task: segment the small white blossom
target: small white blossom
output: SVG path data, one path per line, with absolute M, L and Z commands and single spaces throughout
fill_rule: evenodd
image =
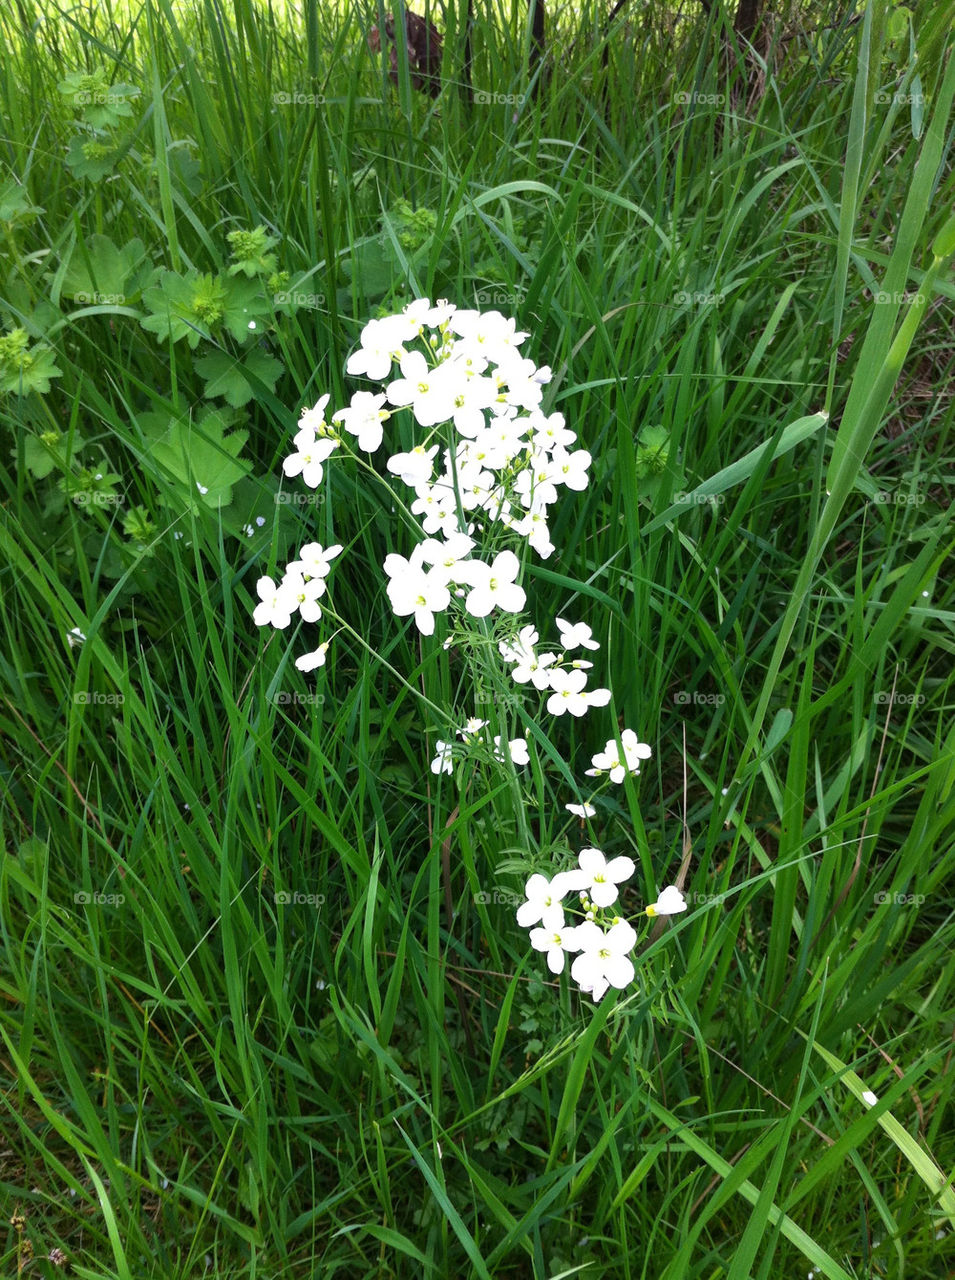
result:
M 547 702 L 547 709 L 550 714 L 558 716 L 568 712 L 576 717 L 584 715 L 590 706 L 604 706 L 610 701 L 611 693 L 610 689 L 585 690 L 587 676 L 584 671 L 556 669 L 550 673 L 550 685 L 552 692 Z
M 260 600 L 253 613 L 253 620 L 258 627 L 269 624 L 279 629 L 284 629 L 290 625 L 292 613 L 298 608 L 298 603 L 293 592 L 285 582 L 277 586 L 271 577 L 263 576 L 257 582 L 256 587 Z
M 436 755 L 430 766 L 431 772 L 435 774 L 442 772 L 450 774 L 453 772 L 452 744 L 438 739 L 436 746 Z
M 321 644 L 315 651 L 301 656 L 295 660 L 295 665 L 297 669 L 304 672 L 308 672 L 314 669 L 325 665 L 326 655 L 330 642 L 326 641 Z
M 502 748 L 501 741 L 501 735 L 494 735 L 494 756 L 499 760 L 504 761 L 508 756 L 515 765 L 523 766 L 529 764 L 529 755 L 526 740 L 521 737 L 509 741 Z
M 534 949 L 546 953 L 548 967 L 553 974 L 558 975 L 564 970 L 566 952 L 576 950 L 575 939 L 576 931 L 574 927 L 561 926 L 553 929 L 542 927 L 532 928 L 528 937 Z
M 659 895 L 658 901 L 645 909 L 645 913 L 652 918 L 656 916 L 668 916 L 685 911 L 687 907 L 683 894 L 675 885 L 669 885 Z
M 559 617 L 555 620 L 561 635 L 560 644 L 565 651 L 570 651 L 579 646 L 591 650 L 598 650 L 600 647 L 599 643 L 593 640 L 590 626 L 584 623 L 571 624 Z
M 582 990 L 591 994 L 595 1002 L 599 1001 L 610 986 L 621 990 L 633 980 L 635 971 L 628 954 L 636 943 L 636 933 L 626 921 L 618 918 L 606 933 L 594 921 L 586 921 L 577 927 L 574 936 L 575 948 L 581 952 L 573 962 L 571 974 Z
M 383 423 L 390 417 L 390 413 L 382 407 L 387 397 L 383 394 L 375 395 L 369 392 L 361 391 L 354 393 L 349 408 L 337 411 L 332 420 L 342 422 L 346 431 L 356 436 L 359 448 L 365 452 L 375 452 L 381 444 L 383 436 Z
M 608 741 L 604 752 L 595 754 L 592 759 L 592 768 L 585 771 L 588 776 L 598 777 L 609 771 L 610 778 L 615 783 L 621 784 L 627 773 L 638 775 L 640 761 L 650 758 L 652 751 L 647 744 L 640 743 L 634 731 L 626 728 L 620 735 L 623 748 L 623 762 L 621 762 L 619 749 L 613 740 Z
M 467 577 L 462 579 L 472 584 L 472 590 L 468 593 L 465 603 L 466 610 L 474 617 L 486 617 L 496 606 L 506 612 L 517 612 L 523 608 L 526 600 L 526 593 L 515 581 L 520 571 L 520 562 L 512 551 L 507 550 L 498 554 L 491 565 L 478 561 L 470 561 L 461 568 L 467 571 Z
M 635 873 L 635 864 L 628 856 L 618 856 L 608 863 L 603 853 L 596 848 L 586 848 L 581 850 L 578 856 L 579 865 L 586 878 L 585 890 L 591 902 L 597 907 L 607 907 L 618 899 L 617 885 L 630 878 Z

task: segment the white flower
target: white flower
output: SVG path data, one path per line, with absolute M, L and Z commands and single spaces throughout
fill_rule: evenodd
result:
M 316 439 L 310 428 L 297 433 L 293 441 L 297 452 L 285 458 L 282 465 L 282 470 L 287 477 L 292 478 L 300 474 L 303 481 L 309 488 L 315 489 L 321 481 L 323 474 L 323 463 L 338 446 L 338 441 L 331 438 Z
M 289 592 L 294 600 L 303 620 L 309 622 L 316 622 L 322 617 L 322 611 L 317 600 L 325 593 L 326 584 L 323 578 L 312 578 L 307 581 L 301 574 L 287 571 L 282 583 L 280 590 Z
M 413 613 L 419 630 L 422 634 L 431 635 L 434 631 L 434 613 L 445 610 L 450 602 L 450 594 L 446 585 L 435 573 L 427 574 L 400 555 L 392 553 L 387 556 L 384 563 L 384 568 L 390 579 L 387 589 L 394 613 L 398 616 L 405 616 Z
M 529 625 L 522 628 L 515 640 L 499 642 L 499 651 L 504 659 L 515 664 L 511 672 L 512 679 L 519 683 L 531 681 L 539 691 L 549 687 L 550 677 L 546 668 L 556 661 L 556 654 L 537 655 L 534 648 L 539 638 L 536 629 Z
M 403 352 L 401 343 L 412 340 L 417 330 L 402 316 L 390 316 L 382 319 L 373 319 L 366 324 L 360 337 L 361 349 L 350 356 L 346 364 L 346 372 L 351 375 L 365 375 L 376 381 L 382 381 L 389 376 L 394 358 L 399 360 Z
M 588 803 L 578 805 L 569 803 L 564 806 L 570 813 L 583 819 L 596 815 L 596 809 Z
M 566 449 L 576 440 L 576 433 L 566 428 L 564 416 L 558 412 L 546 417 L 537 413 L 532 415 L 533 443 L 535 448 L 545 452 L 552 452 L 556 449 Z
M 411 564 L 428 564 L 433 566 L 435 579 L 446 583 L 457 582 L 461 576 L 460 564 L 467 559 L 474 546 L 474 540 L 464 533 L 454 531 L 444 540 L 428 538 L 417 545 L 411 557 Z
M 669 885 L 659 895 L 658 901 L 645 909 L 646 915 L 650 917 L 672 915 L 685 911 L 687 907 L 683 894 L 675 885 Z
M 862 1099 L 869 1107 L 876 1105 L 878 1101 L 878 1098 L 876 1094 L 870 1090 L 866 1090 L 862 1092 Z
M 292 613 L 298 608 L 298 602 L 286 581 L 277 586 L 271 577 L 263 576 L 257 582 L 256 587 L 260 600 L 253 613 L 253 621 L 259 626 L 270 624 L 279 629 L 284 629 L 290 625 Z
M 462 349 L 479 353 L 497 362 L 502 358 L 504 348 L 519 346 L 529 334 L 516 331 L 516 322 L 511 318 L 506 318 L 498 311 L 483 312 L 462 309 L 455 312 L 450 321 L 451 330 L 460 336 Z
M 454 314 L 457 310 L 455 306 L 444 299 L 438 299 L 433 305 L 428 298 L 419 298 L 406 305 L 403 309 L 402 316 L 409 323 L 413 325 L 415 333 L 420 333 L 424 327 L 437 327 L 446 323 Z
M 300 431 L 309 431 L 313 437 L 327 435 L 329 428 L 324 416 L 324 411 L 330 398 L 330 394 L 325 394 L 311 409 L 303 408 L 300 415 L 299 426 Z
M 590 453 L 585 450 L 578 450 L 572 453 L 562 450 L 555 450 L 552 456 L 552 464 L 551 477 L 556 481 L 575 491 L 583 491 L 587 487 L 589 480 L 587 470 L 592 460 Z
M 416 350 L 404 355 L 400 362 L 402 377 L 391 382 L 387 389 L 387 397 L 390 403 L 401 407 L 410 405 L 416 421 L 422 426 L 428 427 L 447 420 L 453 414 L 457 378 L 451 365 L 442 365 L 430 370 L 422 353 Z
M 585 671 L 579 670 L 567 671 L 563 669 L 556 669 L 550 672 L 550 685 L 552 692 L 546 704 L 549 713 L 558 716 L 568 712 L 576 717 L 584 716 L 589 706 L 603 706 L 610 700 L 611 694 L 610 689 L 599 689 L 591 691 L 585 691 L 587 677 Z
M 635 870 L 635 863 L 627 856 L 618 856 L 608 863 L 603 853 L 596 848 L 586 848 L 581 850 L 578 856 L 579 865 L 586 878 L 584 887 L 588 897 L 595 906 L 607 907 L 617 900 L 618 892 L 617 885 L 631 877 Z
M 606 933 L 592 921 L 586 921 L 575 929 L 574 944 L 581 952 L 572 963 L 571 975 L 581 988 L 591 994 L 595 1002 L 602 998 L 610 985 L 620 990 L 633 980 L 635 971 L 628 954 L 636 943 L 636 933 L 626 921 L 618 918 Z
M 87 639 L 86 635 L 81 631 L 79 627 L 73 627 L 66 635 L 67 643 L 71 649 L 82 645 Z
M 468 720 L 463 730 L 456 731 L 466 743 L 472 737 L 478 734 L 480 730 L 488 724 L 488 720 L 482 720 L 472 716 Z
M 542 452 L 534 452 L 528 460 L 528 466 L 518 474 L 514 483 L 515 490 L 520 496 L 525 508 L 538 510 L 556 502 L 558 495 L 554 477 L 554 471 L 550 458 Z
M 433 459 L 438 450 L 437 444 L 426 450 L 422 445 L 414 447 L 411 451 L 393 455 L 386 464 L 387 470 L 396 475 L 411 488 L 426 483 L 431 477 L 433 470 Z
M 303 655 L 295 660 L 295 665 L 297 669 L 304 672 L 308 672 L 314 669 L 325 665 L 326 655 L 330 642 L 326 641 L 321 644 L 316 650 L 310 653 Z
M 435 774 L 442 772 L 450 774 L 453 772 L 452 744 L 438 739 L 436 746 L 437 753 L 430 766 L 431 772 Z
M 562 648 L 566 651 L 570 651 L 579 646 L 591 650 L 598 650 L 600 647 L 599 643 L 593 640 L 590 626 L 584 623 L 571 624 L 558 616 L 556 623 L 561 634 L 560 641 Z
M 298 560 L 290 562 L 287 571 L 299 573 L 306 578 L 326 578 L 331 570 L 330 561 L 340 553 L 343 549 L 340 544 L 335 544 L 325 550 L 320 543 L 314 542 L 301 546 Z
M 507 550 L 498 554 L 491 565 L 478 561 L 469 561 L 461 567 L 461 571 L 467 570 L 467 576 L 461 579 L 472 584 L 472 590 L 468 593 L 465 603 L 466 611 L 474 617 L 486 617 L 496 606 L 506 612 L 517 612 L 523 608 L 526 600 L 526 593 L 515 581 L 520 571 L 520 562 L 512 551 Z
M 545 929 L 555 930 L 564 928 L 564 918 L 562 900 L 567 891 L 574 887 L 573 873 L 558 873 L 550 880 L 540 873 L 534 873 L 527 881 L 525 887 L 525 895 L 527 899 L 517 910 L 517 921 L 523 927 L 528 927 L 539 921 Z
M 620 762 L 620 753 L 614 740 L 608 741 L 604 752 L 595 754 L 592 759 L 593 768 L 585 771 L 588 776 L 600 776 L 608 770 L 613 783 L 621 783 L 628 772 L 635 775 L 639 773 L 639 761 L 650 758 L 652 752 L 649 746 L 640 742 L 633 730 L 625 729 L 620 735 L 623 748 L 624 763 Z
M 365 452 L 375 452 L 381 444 L 383 435 L 383 424 L 390 416 L 390 412 L 382 408 L 387 397 L 384 393 L 377 395 L 364 391 L 354 393 L 349 408 L 338 411 L 333 417 L 333 421 L 341 421 L 348 432 L 356 436 L 359 448 Z
M 529 939 L 534 949 L 546 953 L 548 967 L 553 974 L 560 974 L 564 968 L 566 952 L 576 950 L 575 940 L 576 928 L 562 926 L 551 929 L 540 927 L 531 929 Z
M 529 755 L 526 740 L 521 737 L 509 741 L 506 745 L 506 755 L 505 748 L 501 744 L 501 735 L 494 735 L 494 756 L 499 760 L 504 761 L 508 756 L 515 765 L 523 766 L 529 764 Z
M 410 507 L 412 514 L 423 516 L 422 525 L 425 534 L 431 535 L 447 528 L 453 528 L 457 522 L 456 502 L 453 491 L 441 490 L 437 487 L 424 483 L 416 487 L 417 500 Z

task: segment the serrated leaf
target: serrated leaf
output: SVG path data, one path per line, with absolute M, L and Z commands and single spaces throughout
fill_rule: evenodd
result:
M 199 318 L 194 308 L 194 303 L 198 273 L 192 273 L 190 277 L 181 277 L 175 271 L 167 270 L 162 273 L 158 284 L 146 290 L 143 297 L 144 304 L 151 313 L 140 321 L 143 328 L 156 334 L 161 342 L 168 338 L 174 343 L 184 338 L 194 350 L 201 338 L 210 336 L 208 328 Z
M 9 366 L 0 370 L 0 391 L 24 395 L 33 392 L 45 395 L 50 389 L 50 380 L 62 376 L 62 372 L 56 364 L 53 351 L 47 347 L 35 347 L 29 354 L 25 361 L 18 367 Z
M 238 456 L 247 440 L 248 433 L 241 429 L 227 434 L 230 423 L 226 415 L 213 409 L 195 423 L 176 419 L 169 421 L 162 434 L 155 434 L 155 415 L 150 415 L 147 421 L 140 420 L 140 426 L 150 440 L 149 455 L 162 469 L 179 482 L 190 499 L 214 509 L 232 503 L 232 486 L 250 472 L 252 464 Z
M 43 208 L 34 205 L 30 202 L 25 189 L 16 179 L 11 179 L 0 187 L 0 222 L 14 223 L 26 220 L 44 212 Z
M 240 362 L 222 351 L 215 351 L 196 360 L 195 365 L 197 371 L 206 383 L 204 395 L 208 398 L 223 396 L 230 405 L 236 408 L 244 406 L 254 395 L 255 389 L 248 375 L 266 385 L 269 391 L 274 391 L 276 382 L 284 371 L 284 364 L 260 349 L 251 349 Z
M 67 150 L 66 165 L 76 176 L 98 182 L 112 173 L 119 153 L 118 147 L 101 143 L 97 140 L 84 135 L 73 138 Z
M 49 475 L 56 464 L 55 456 L 42 442 L 38 437 L 29 434 L 24 441 L 24 462 L 27 468 L 35 478 L 42 479 Z M 11 450 L 12 456 L 16 457 L 16 450 Z
M 258 281 L 232 277 L 227 279 L 225 308 L 222 323 L 238 342 L 247 341 L 255 329 L 250 329 L 250 323 L 254 325 L 256 318 L 269 314 L 271 309 L 264 295 L 262 284 Z
M 107 304 L 126 305 L 132 298 L 130 283 L 148 261 L 145 246 L 137 237 L 119 249 L 106 235 L 94 234 L 85 241 L 85 245 L 75 244 L 63 279 L 62 294 L 81 304 L 94 304 L 103 299 Z

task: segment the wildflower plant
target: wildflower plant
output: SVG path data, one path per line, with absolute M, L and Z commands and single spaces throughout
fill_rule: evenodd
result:
M 548 517 L 563 488 L 578 492 L 587 487 L 592 460 L 560 413 L 545 413 L 541 402 L 552 371 L 535 365 L 521 350 L 527 335 L 501 313 L 461 309 L 444 300 L 417 299 L 398 313 L 370 320 L 345 371 L 376 386 L 355 391 L 348 406 L 330 412 L 328 393 L 303 412 L 282 472 L 314 490 L 338 455 L 376 454 L 391 434 L 391 418 L 407 414 L 418 437 L 412 447 L 392 453 L 384 468 L 406 492 L 394 496 L 417 534 L 410 556 L 388 553 L 383 564 L 388 600 L 396 617 L 411 620 L 422 636 L 434 636 L 441 618 L 448 633 L 443 648 L 471 639 L 487 653 L 493 623 L 506 634 L 495 647 L 518 692 L 538 694 L 547 715 L 579 717 L 612 701 L 610 688 L 588 687 L 592 661 L 580 655 L 601 649 L 588 624 L 558 617 L 558 645 L 543 651 L 537 626 L 520 622 L 528 599 L 521 580 L 524 557 L 554 555 Z M 517 918 L 553 974 L 562 973 L 569 953 L 571 978 L 596 1001 L 633 981 L 637 932 L 618 912 L 620 886 L 635 873 L 630 857 L 607 858 L 599 848 L 583 848 L 574 869 L 530 876 Z M 344 548 L 309 543 L 279 576 L 258 579 L 254 623 L 285 630 L 294 620 L 318 624 L 334 560 Z M 531 762 L 527 739 L 493 732 L 498 726 L 474 715 L 437 740 L 430 773 L 451 775 L 461 756 L 522 768 Z M 619 784 L 652 754 L 627 727 L 594 757 L 587 775 Z M 331 640 L 295 661 L 302 672 L 324 665 Z M 678 909 L 670 886 L 646 915 L 669 914 Z M 590 802 L 565 806 L 582 821 L 597 812 Z

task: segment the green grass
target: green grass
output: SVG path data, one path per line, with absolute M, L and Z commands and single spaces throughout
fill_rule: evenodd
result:
M 445 14 L 447 86 L 436 102 L 389 82 L 363 42 L 375 6 L 283 14 L 261 5 L 70 8 L 29 0 L 0 17 L 7 54 L 0 78 L 0 316 L 57 364 L 48 389 L 0 394 L 0 1104 L 0 1171 L 6 1272 L 53 1272 L 56 1247 L 79 1277 L 618 1277 L 943 1277 L 955 1266 L 951 1065 L 955 816 L 951 142 L 955 65 L 943 6 L 926 6 L 910 36 L 884 8 L 781 16 L 764 94 L 748 107 L 715 18 L 626 9 L 605 52 L 601 10 L 554 10 L 549 57 L 533 100 L 520 13 L 478 15 L 473 86 L 504 101 L 467 103 L 459 90 L 462 15 Z M 528 615 L 550 642 L 556 616 L 589 622 L 601 644 L 593 677 L 613 690 L 612 706 L 572 724 L 501 696 L 509 687 L 489 642 L 449 653 L 390 612 L 381 561 L 414 545 L 380 467 L 331 462 L 314 504 L 277 499 L 298 411 L 326 392 L 341 406 L 357 385 L 343 367 L 365 321 L 419 294 L 503 310 L 529 331 L 528 354 L 555 371 L 547 396 L 594 457 L 591 485 L 555 508 L 552 559 L 527 558 Z M 636 914 L 682 867 L 690 910 L 640 941 L 637 984 L 597 1006 L 551 976 L 513 917 L 527 875 L 589 843 L 638 863 L 623 906 Z M 258 338 L 214 327 L 192 347 L 144 328 L 150 270 L 216 275 L 232 262 L 228 233 L 261 225 L 275 238 L 275 288 L 255 280 Z M 311 540 L 342 543 L 321 638 L 338 628 L 325 669 L 305 678 L 293 666 L 312 638 L 253 626 L 254 585 Z M 141 92 L 100 138 L 108 152 L 98 177 L 63 166 L 82 112 L 57 85 L 95 68 Z M 434 742 L 475 713 L 532 743 L 532 766 L 520 776 L 484 761 L 435 778 Z M 564 811 L 616 724 L 634 727 L 654 754 L 583 826 Z M 204 358 L 233 363 L 252 349 L 282 366 L 250 368 L 247 401 L 232 410 L 207 394 Z M 664 466 L 651 475 L 640 446 L 657 426 L 668 434 Z M 194 484 L 214 472 L 222 505 L 199 501 Z

